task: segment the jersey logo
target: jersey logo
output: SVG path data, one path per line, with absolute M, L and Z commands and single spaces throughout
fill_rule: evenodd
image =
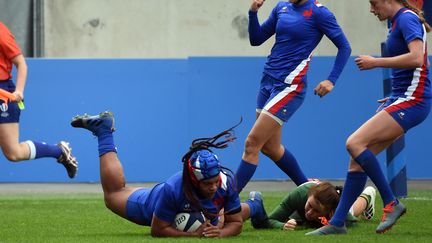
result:
M 312 8 L 308 9 L 310 10 L 306 10 L 303 12 L 303 16 L 307 18 L 310 18 L 311 17 L 313 13 Z
M 280 10 L 279 9 L 279 13 L 286 12 L 287 12 L 287 7 L 286 6 L 284 7 Z
M 0 106 L 1 113 L 0 116 L 4 118 L 8 117 L 9 115 L 8 111 L 7 113 L 8 109 L 8 105 L 6 103 L 2 103 Z
M 217 198 L 213 200 L 213 204 L 216 206 L 220 206 L 224 204 L 224 200 L 225 201 L 223 197 L 219 197 L 221 198 Z

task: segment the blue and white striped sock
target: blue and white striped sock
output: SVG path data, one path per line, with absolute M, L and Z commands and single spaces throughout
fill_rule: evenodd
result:
M 29 146 L 30 153 L 29 154 L 29 160 L 47 157 L 58 158 L 60 157 L 61 153 L 62 153 L 61 148 L 56 145 L 46 144 L 48 143 L 42 142 L 37 142 L 29 140 L 24 142 Z

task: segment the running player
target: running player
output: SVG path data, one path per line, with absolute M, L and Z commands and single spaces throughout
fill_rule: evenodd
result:
M 232 175 L 226 172 L 230 170 L 221 166 L 217 157 L 210 149 L 227 147 L 229 142 L 235 139 L 232 134 L 233 128 L 225 131 L 211 138 L 205 138 L 195 139 L 192 143 L 190 149 L 183 157 L 183 171 L 175 174 L 163 183 L 158 184 L 152 188 L 138 188 L 126 186 L 122 166 L 117 156 L 113 138 L 114 124 L 114 118 L 111 112 L 103 112 L 96 116 L 78 116 L 73 119 L 71 126 L 85 128 L 97 136 L 100 161 L 100 168 L 101 180 L 106 206 L 112 211 L 120 216 L 140 225 L 151 226 L 151 235 L 157 237 L 169 236 L 174 237 L 182 236 L 205 237 L 221 237 L 232 236 L 240 234 L 242 227 L 241 208 L 238 194 L 234 188 Z M 180 231 L 173 227 L 176 213 L 194 211 L 202 212 L 208 220 L 194 232 L 186 232 Z M 219 213 L 223 207 L 225 220 L 223 225 L 219 224 Z M 222 137 L 226 139 L 222 141 L 217 141 Z
M 370 0 L 371 11 L 380 21 L 391 20 L 391 28 L 387 39 L 388 57 L 375 58 L 370 56 L 362 55 L 357 58 L 356 62 L 360 70 L 367 70 L 379 67 L 391 68 L 392 76 L 392 93 L 390 97 L 385 99 L 381 110 L 366 122 L 347 139 L 347 147 L 350 157 L 349 170 L 339 205 L 329 225 L 308 233 L 310 235 L 337 234 L 343 234 L 347 233 L 343 220 L 348 212 L 350 206 L 360 193 L 365 184 L 368 177 L 373 181 L 380 193 L 384 206 L 382 220 L 376 229 L 376 233 L 383 233 L 389 230 L 406 211 L 406 207 L 395 197 L 382 171 L 375 155 L 385 149 L 410 129 L 425 120 L 430 111 L 431 103 L 430 82 L 428 78 L 429 66 L 427 55 L 426 35 L 430 28 L 425 21 L 421 12 L 405 0 Z
M 326 8 L 314 0 L 296 0 L 282 1 L 277 4 L 266 21 L 260 26 L 257 16 L 257 12 L 264 3 L 264 0 L 253 0 L 249 13 L 249 34 L 251 46 L 259 46 L 275 34 L 276 41 L 266 62 L 257 99 L 256 115 L 257 119 L 246 140 L 241 162 L 236 173 L 239 190 L 243 188 L 252 177 L 257 167 L 260 151 L 274 161 L 276 165 L 290 177 L 297 186 L 307 181 L 306 177 L 299 166 L 294 156 L 281 143 L 282 126 L 290 118 L 303 102 L 306 92 L 307 80 L 306 75 L 311 59 L 313 49 L 318 45 L 325 34 L 339 50 L 332 70 L 327 79 L 319 83 L 313 91 L 322 98 L 332 90 L 346 63 L 351 53 L 351 48 L 343 32 L 337 23 L 333 14 Z
M 71 149 L 68 142 L 61 141 L 56 145 L 52 145 L 42 142 L 38 142 L 29 140 L 24 142 L 19 143 L 19 124 L 20 110 L 17 104 L 24 99 L 24 90 L 26 82 L 27 72 L 27 65 L 19 47 L 16 42 L 14 37 L 8 28 L 0 21 L 0 88 L 12 93 L 16 100 L 12 102 L 5 100 L 0 100 L 0 146 L 5 156 L 9 161 L 16 162 L 25 160 L 29 160 L 47 157 L 57 158 L 57 162 L 61 164 L 65 167 L 70 178 L 75 177 L 78 164 L 75 158 L 71 153 Z M 12 79 L 12 67 L 14 64 L 17 70 L 16 87 Z

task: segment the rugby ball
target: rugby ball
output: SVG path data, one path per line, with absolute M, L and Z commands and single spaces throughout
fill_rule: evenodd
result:
M 181 212 L 183 213 L 178 213 L 175 218 L 174 225 L 175 228 L 181 231 L 188 232 L 193 232 L 197 230 L 205 220 L 205 218 L 202 212 Z

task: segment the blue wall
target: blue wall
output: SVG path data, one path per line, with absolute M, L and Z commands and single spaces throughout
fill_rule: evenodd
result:
M 117 130 L 115 138 L 128 182 L 148 181 L 162 181 L 181 168 L 180 158 L 187 150 L 193 138 L 211 136 L 237 123 L 242 115 L 244 122 L 236 131 L 238 141 L 229 148 L 218 152 L 223 164 L 235 171 L 240 160 L 244 141 L 255 119 L 255 99 L 265 57 L 193 57 L 188 59 L 163 59 L 158 60 L 140 59 L 93 60 L 29 59 L 29 76 L 26 91 L 26 107 L 21 116 L 21 140 L 30 139 L 55 143 L 61 139 L 70 141 L 80 166 L 77 178 L 69 181 L 63 168 L 50 158 L 13 164 L 0 155 L 0 182 L 88 182 L 99 181 L 99 167 L 96 140 L 88 131 L 70 128 L 69 122 L 74 115 L 86 113 L 92 114 L 107 110 L 115 112 Z M 373 114 L 377 106 L 376 100 L 382 97 L 382 70 L 359 72 L 351 59 L 332 94 L 322 98 L 314 96 L 312 91 L 316 84 L 327 77 L 334 59 L 330 57 L 314 57 L 309 73 L 308 96 L 302 107 L 284 127 L 283 136 L 284 144 L 296 155 L 308 177 L 331 178 L 345 178 L 348 156 L 345 150 L 345 140 L 353 131 Z M 408 160 L 408 178 L 432 178 L 431 145 L 432 116 L 407 134 L 406 156 Z M 287 178 L 268 159 L 263 157 L 254 179 L 268 179 Z M 384 165 L 384 157 L 380 156 L 380 160 Z

